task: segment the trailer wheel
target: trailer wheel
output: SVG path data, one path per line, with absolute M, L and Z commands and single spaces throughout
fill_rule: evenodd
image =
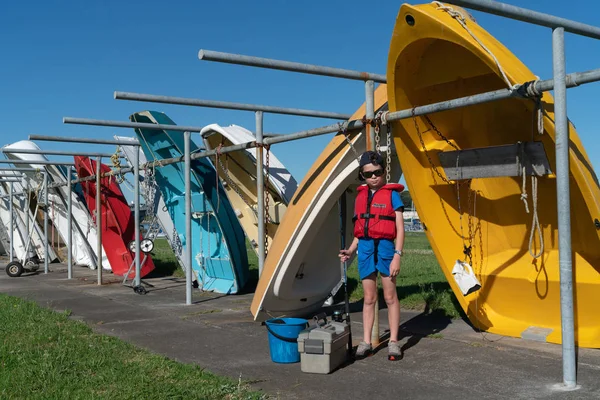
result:
M 24 268 L 28 271 L 34 272 L 38 270 L 39 268 L 39 264 L 36 262 L 32 260 L 30 260 L 26 262 Z
M 136 286 L 132 289 L 134 289 L 135 293 L 142 295 L 143 294 L 147 294 L 147 290 L 142 286 Z
M 24 267 L 21 263 L 17 261 L 13 261 L 13 262 L 8 263 L 6 267 L 6 272 L 8 276 L 13 277 L 20 277 L 24 271 Z

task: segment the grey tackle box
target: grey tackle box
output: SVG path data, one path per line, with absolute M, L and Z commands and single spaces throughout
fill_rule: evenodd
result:
M 301 371 L 309 373 L 327 374 L 331 372 L 346 361 L 349 336 L 349 326 L 344 322 L 336 322 L 332 321 L 323 325 L 306 329 L 300 332 L 298 339 L 298 348 L 301 358 Z

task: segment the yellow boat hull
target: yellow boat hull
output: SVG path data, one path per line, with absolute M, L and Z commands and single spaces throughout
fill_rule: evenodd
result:
M 542 143 L 552 171 L 556 171 L 553 97 L 546 92 L 542 99 L 544 114 L 542 135 L 535 128 L 535 104 L 532 100 L 515 98 L 428 115 L 432 123 L 449 141 L 444 140 L 424 117 L 411 118 L 393 123 L 396 148 L 408 187 L 437 259 L 461 306 L 476 328 L 498 334 L 519 337 L 533 333 L 543 340 L 554 343 L 561 343 L 560 289 L 558 251 L 556 178 L 552 173 L 538 178 L 537 210 L 543 237 L 543 255 L 536 259 L 529 253 L 533 206 L 531 178 L 527 177 L 528 214 L 521 196 L 522 177 L 493 177 L 472 179 L 471 196 L 465 184 L 458 190 L 455 182 L 446 183 L 434 170 L 445 176 L 437 154 L 442 151 L 454 151 L 453 145 L 460 149 L 479 148 L 535 141 Z M 535 75 L 506 48 L 458 8 L 465 16 L 466 25 L 480 43 L 447 12 L 433 4 L 411 6 L 404 4 L 399 11 L 390 47 L 387 71 L 389 109 L 395 111 L 508 87 L 495 61 L 482 45 L 494 54 L 511 84 L 520 84 L 537 79 Z M 600 215 L 598 181 L 578 135 L 570 125 L 570 157 L 571 209 L 558 212 L 571 212 L 576 340 L 581 347 L 600 347 L 600 318 L 596 308 L 600 297 L 600 249 L 599 232 L 594 222 Z M 453 279 L 452 270 L 457 259 L 464 259 L 464 245 L 469 245 L 469 237 L 472 245 L 473 268 L 482 286 L 480 290 L 464 296 Z M 531 250 L 534 254 L 541 248 L 536 232 Z

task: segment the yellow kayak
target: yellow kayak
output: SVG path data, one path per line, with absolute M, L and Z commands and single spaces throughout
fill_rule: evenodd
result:
M 438 261 L 463 309 L 476 328 L 498 334 L 561 343 L 561 332 L 558 248 L 554 113 L 552 96 L 545 92 L 541 100 L 544 112 L 543 125 L 538 127 L 536 102 L 531 99 L 510 99 L 402 120 L 393 124 L 396 148 L 408 187 Z M 538 79 L 535 75 L 512 53 L 482 28 L 462 9 L 435 2 L 416 6 L 402 5 L 397 18 L 390 47 L 387 70 L 389 110 L 395 111 L 509 87 Z M 575 307 L 575 339 L 581 347 L 600 347 L 600 320 L 598 309 L 600 297 L 600 243 L 599 239 L 600 193 L 597 179 L 585 150 L 574 128 L 570 125 L 571 209 L 559 212 L 571 212 Z M 475 154 L 472 149 L 479 149 L 491 159 L 498 156 L 498 149 L 525 149 L 538 148 L 538 156 L 547 158 L 546 171 L 534 179 L 529 175 L 507 173 L 507 165 L 500 174 L 475 168 L 469 172 L 482 175 L 469 180 L 456 177 L 467 170 L 443 164 L 448 155 L 464 154 L 466 158 Z M 482 287 L 464 296 L 452 273 L 458 259 L 470 263 Z M 533 223 L 537 214 L 540 230 Z M 517 160 L 523 153 L 513 153 Z

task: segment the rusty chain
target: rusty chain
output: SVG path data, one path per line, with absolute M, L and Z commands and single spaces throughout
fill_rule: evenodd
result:
M 465 257 L 464 260 L 469 259 L 469 265 L 472 265 L 472 248 L 475 232 L 473 232 L 472 199 L 471 197 L 474 192 L 471 188 L 472 179 L 468 179 L 461 183 L 458 179 L 455 183 L 456 187 L 458 211 L 460 224 L 461 238 L 463 241 L 463 252 Z M 420 143 L 431 167 L 440 179 L 447 184 L 451 185 L 453 183 L 442 175 L 434 164 L 425 145 L 421 132 L 419 128 L 415 113 L 415 108 L 413 108 L 411 112 L 416 131 L 418 135 Z M 463 226 L 460 192 L 461 190 L 461 185 L 467 185 L 467 196 L 468 200 L 467 211 L 468 218 L 467 222 L 468 226 L 468 247 L 465 243 L 465 238 Z M 424 116 L 425 119 L 437 135 L 455 150 L 460 151 L 458 147 L 449 140 L 433 123 L 428 116 Z M 434 177 L 434 184 L 435 182 L 435 175 Z

